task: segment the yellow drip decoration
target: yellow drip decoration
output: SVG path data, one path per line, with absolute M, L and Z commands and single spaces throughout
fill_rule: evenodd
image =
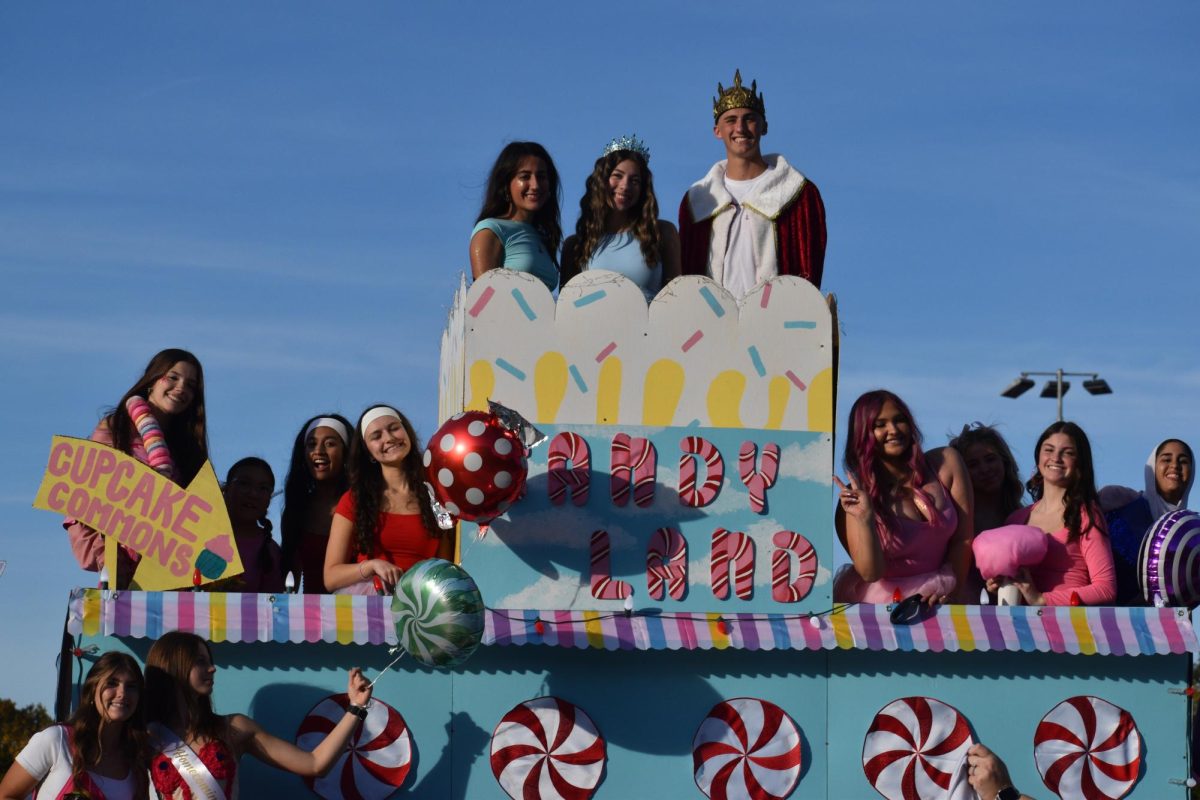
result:
M 644 382 L 643 395 L 642 424 L 648 426 L 668 426 L 672 424 L 685 385 L 685 375 L 683 367 L 676 361 L 669 359 L 660 359 L 652 364 L 647 370 Z
M 470 366 L 470 386 L 471 396 L 464 410 L 487 411 L 487 399 L 492 396 L 495 386 L 495 376 L 492 364 L 484 360 L 477 360 Z
M 568 367 L 566 358 L 562 353 L 554 351 L 545 352 L 538 360 L 534 370 L 534 386 L 537 411 L 537 422 L 551 424 L 555 422 L 561 405 L 566 393 L 568 378 Z
M 722 428 L 739 428 L 744 427 L 740 419 L 740 407 L 746 384 L 746 378 L 741 372 L 734 370 L 727 370 L 718 374 L 710 385 L 707 397 L 707 404 L 710 426 Z
M 812 378 L 808 385 L 807 393 L 808 397 L 808 430 L 816 432 L 833 432 L 833 373 L 831 368 L 826 368 Z
M 622 380 L 622 363 L 620 359 L 611 355 L 603 360 L 599 370 L 596 405 L 596 424 L 603 425 L 610 425 L 619 423 L 619 409 Z
M 774 376 L 768 384 L 768 416 L 764 428 L 769 429 L 781 429 L 791 392 L 791 383 L 785 376 Z

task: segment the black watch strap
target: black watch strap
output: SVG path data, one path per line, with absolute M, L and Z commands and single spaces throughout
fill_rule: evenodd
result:
M 368 714 L 368 711 L 366 707 L 351 703 L 347 707 L 346 711 L 357 717 L 360 720 L 365 720 Z
M 999 791 L 996 797 L 996 800 L 1019 800 L 1020 796 L 1020 792 L 1016 788 L 1010 785 Z

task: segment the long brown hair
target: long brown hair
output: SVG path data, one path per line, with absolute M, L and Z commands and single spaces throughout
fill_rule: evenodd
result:
M 1081 537 L 1085 512 L 1090 524 L 1107 535 L 1107 531 L 1095 484 L 1092 453 L 1088 437 L 1078 425 L 1069 421 L 1058 421 L 1050 425 L 1038 439 L 1034 451 L 1034 472 L 1026 485 L 1034 500 L 1041 500 L 1044 492 L 1044 480 L 1039 468 L 1041 447 L 1052 434 L 1061 433 L 1070 438 L 1076 450 L 1075 470 L 1064 494 L 1063 518 L 1068 530 L 1068 542 L 1073 541 Z
M 521 161 L 524 157 L 536 157 L 544 163 L 550 184 L 547 188 L 547 200 L 535 214 L 531 223 L 537 231 L 548 254 L 555 266 L 559 265 L 558 250 L 563 238 L 560 218 L 561 186 L 558 172 L 547 150 L 537 142 L 515 141 L 506 145 L 497 157 L 490 172 L 480 210 L 476 222 L 491 218 L 507 218 L 512 211 L 510 184 L 516 174 Z
M 616 150 L 597 159 L 593 171 L 586 180 L 584 193 L 580 201 L 580 212 L 575 231 L 579 249 L 577 262 L 581 268 L 590 261 L 605 234 L 607 216 L 612 210 L 610 202 L 609 176 L 622 161 L 632 160 L 639 166 L 642 180 L 640 196 L 636 205 L 628 212 L 632 223 L 629 230 L 639 242 L 645 264 L 653 270 L 660 261 L 658 218 L 659 212 L 650 169 L 646 160 L 640 153 L 630 150 Z
M 150 390 L 158 380 L 167 374 L 176 363 L 183 362 L 191 364 L 197 372 L 196 387 L 189 407 L 162 425 L 167 446 L 177 470 L 176 479 L 181 486 L 186 486 L 195 476 L 208 456 L 203 368 L 196 356 L 188 351 L 176 348 L 168 348 L 154 355 L 147 365 L 143 374 L 106 415 L 105 421 L 113 439 L 113 447 L 129 454 L 137 434 L 126 408 L 126 401 L 132 396 L 147 398 Z
M 202 649 L 212 661 L 210 644 L 197 635 L 180 631 L 172 631 L 163 634 L 148 651 L 145 670 L 147 719 L 168 725 L 177 710 L 187 719 L 187 731 L 175 731 L 186 738 L 205 738 L 211 740 L 226 740 L 228 728 L 227 720 L 213 711 L 211 696 L 199 694 L 191 687 L 190 673 Z M 181 710 L 175 708 L 181 696 L 184 706 Z
M 126 653 L 110 651 L 103 654 L 90 669 L 80 690 L 79 705 L 66 723 L 70 732 L 69 743 L 71 758 L 72 785 L 76 787 L 84 787 L 85 773 L 100 762 L 102 755 L 101 748 L 102 732 L 108 721 L 96 708 L 96 697 L 99 690 L 109 678 L 119 673 L 128 673 L 137 685 L 139 698 L 132 716 L 124 722 L 119 747 L 122 756 L 129 765 L 135 784 L 134 797 L 146 797 L 148 790 L 147 772 L 151 755 L 145 717 L 146 700 L 143 674 L 136 661 Z
M 384 407 L 395 411 L 394 407 L 377 404 L 369 407 L 360 416 L 353 435 L 348 461 L 351 494 L 354 501 L 355 523 L 355 543 L 358 553 L 373 559 L 378 543 L 385 484 L 381 467 L 370 455 L 363 438 L 362 421 L 366 414 L 376 408 Z M 425 484 L 425 474 L 419 441 L 409 420 L 398 411 L 399 418 L 409 439 L 409 450 L 402 463 L 402 470 L 410 490 L 418 502 L 421 520 L 427 533 L 434 538 L 442 536 Z

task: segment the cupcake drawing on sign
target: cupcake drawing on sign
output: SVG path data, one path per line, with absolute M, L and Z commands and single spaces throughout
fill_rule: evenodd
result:
M 222 534 L 206 541 L 204 550 L 202 550 L 197 559 L 196 566 L 204 577 L 210 580 L 218 578 L 225 570 L 229 562 L 233 560 L 233 546 L 229 535 Z

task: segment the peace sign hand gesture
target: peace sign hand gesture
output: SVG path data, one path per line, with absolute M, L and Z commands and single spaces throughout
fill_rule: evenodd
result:
M 848 473 L 848 485 L 834 475 L 833 480 L 841 490 L 839 500 L 842 509 L 848 516 L 865 523 L 873 517 L 873 508 L 868 494 L 860 489 L 856 483 L 853 474 Z

